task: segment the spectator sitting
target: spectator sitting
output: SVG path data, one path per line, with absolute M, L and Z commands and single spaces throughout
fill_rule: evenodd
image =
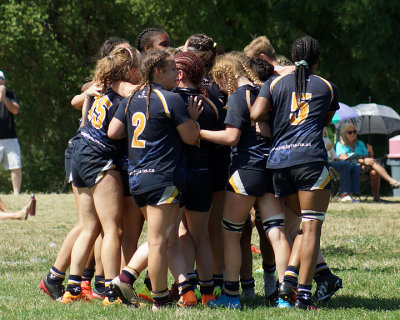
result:
M 9 211 L 5 206 L 1 199 L 0 200 L 0 220 L 12 220 L 10 219 L 17 220 L 26 220 L 31 209 L 32 205 L 32 200 L 30 200 L 28 204 L 22 209 L 19 211 L 14 213 Z
M 324 129 L 324 138 L 325 147 L 328 153 L 328 157 L 329 165 L 335 169 L 339 173 L 340 177 L 340 182 L 341 202 L 350 202 L 354 203 L 359 202 L 353 198 L 360 193 L 360 168 L 357 164 L 346 161 L 341 160 L 337 155 L 334 150 L 333 146 L 326 133 L 326 129 Z
M 372 146 L 368 144 L 366 145 L 361 141 L 357 139 L 357 131 L 354 125 L 350 123 L 346 123 L 341 127 L 340 134 L 340 141 L 336 145 L 336 152 L 342 160 L 350 157 L 359 156 L 356 160 L 361 167 L 362 170 L 368 170 L 371 182 L 371 187 L 373 196 L 375 202 L 380 202 L 379 190 L 380 188 L 380 177 L 384 179 L 390 184 L 392 188 L 400 188 L 400 182 L 391 177 L 387 172 L 386 169 L 373 158 L 374 155 Z

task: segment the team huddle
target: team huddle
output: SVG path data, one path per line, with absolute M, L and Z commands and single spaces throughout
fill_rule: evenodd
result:
M 163 30 L 151 28 L 140 33 L 135 49 L 125 39 L 111 38 L 104 43 L 90 82 L 82 86 L 82 93 L 72 99 L 71 104 L 82 111 L 81 123 L 75 137 L 70 140 L 65 156 L 67 179 L 72 185 L 79 214 L 79 221 L 66 237 L 54 264 L 40 283 L 40 288 L 53 299 L 65 303 L 102 299 L 105 306 L 120 303 L 140 307 L 139 298 L 152 301 L 154 311 L 177 302 L 178 307 L 187 307 L 199 304 L 213 308 L 225 307 L 238 310 L 244 301 L 256 298 L 251 257 L 251 232 L 254 224 L 259 234 L 263 263 L 265 299 L 280 308 L 296 307 L 307 310 L 316 309 L 315 303 L 327 301 L 342 285 L 342 280 L 331 272 L 320 251 L 320 234 L 330 196 L 328 161 L 322 133 L 339 107 L 337 87 L 315 74 L 320 51 L 318 40 L 305 36 L 295 41 L 292 48 L 293 65 L 282 57 L 279 64 L 272 46 L 266 37 L 255 38 L 242 52 L 225 53 L 213 39 L 203 34 L 191 35 L 180 49 L 172 48 L 169 35 Z M 145 220 L 147 224 L 147 241 L 137 247 Z M 145 281 L 136 294 L 135 281 L 147 269 Z M 168 270 L 176 282 L 168 289 Z M 69 266 L 70 272 L 66 288 L 62 285 Z M 312 295 L 312 280 L 318 285 Z M 93 290 L 90 282 L 94 276 Z

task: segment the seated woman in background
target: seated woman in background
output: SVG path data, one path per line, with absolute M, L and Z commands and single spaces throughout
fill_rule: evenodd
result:
M 339 173 L 340 177 L 340 186 L 341 202 L 350 202 L 354 203 L 359 201 L 354 200 L 354 196 L 359 195 L 360 191 L 360 168 L 357 164 L 350 162 L 341 160 L 337 155 L 329 138 L 327 134 L 326 129 L 324 129 L 324 138 L 325 147 L 327 151 L 328 155 L 328 159 L 329 165 L 335 169 Z
M 400 182 L 391 177 L 387 172 L 386 169 L 373 158 L 374 153 L 371 145 L 366 145 L 361 141 L 357 139 L 357 131 L 354 125 L 350 123 L 346 123 L 341 127 L 340 134 L 340 141 L 336 145 L 336 154 L 342 159 L 346 159 L 355 156 L 361 156 L 357 161 L 362 170 L 367 169 L 371 180 L 371 188 L 375 203 L 380 201 L 379 191 L 380 187 L 380 177 L 384 179 L 390 184 L 392 188 L 400 188 Z

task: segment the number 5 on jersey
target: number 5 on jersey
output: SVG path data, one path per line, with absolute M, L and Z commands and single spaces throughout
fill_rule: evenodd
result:
M 302 98 L 299 106 L 297 102 L 296 94 L 294 91 L 292 94 L 291 112 L 290 115 L 290 123 L 293 125 L 298 125 L 305 121 L 309 113 L 309 106 L 308 101 L 311 99 L 312 95 L 311 93 L 306 93 L 302 95 Z
M 141 112 L 137 112 L 133 114 L 132 119 L 132 126 L 137 128 L 134 131 L 131 147 L 134 148 L 145 148 L 146 141 L 144 140 L 140 140 L 139 137 L 145 128 L 146 122 L 146 115 Z

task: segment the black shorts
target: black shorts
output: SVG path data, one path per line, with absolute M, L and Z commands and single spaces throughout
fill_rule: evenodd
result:
M 268 170 L 263 171 L 247 169 L 240 169 L 236 170 L 233 170 L 226 189 L 227 191 L 231 191 L 240 194 L 250 196 L 260 197 L 267 193 L 274 193 L 274 190 L 272 184 L 271 172 Z
M 68 184 L 72 183 L 73 179 L 72 176 L 72 158 L 70 157 L 65 157 L 65 165 L 66 181 Z
M 88 146 L 83 144 L 79 144 L 74 150 L 72 158 L 72 170 L 73 186 L 80 188 L 90 188 L 100 181 L 104 177 L 105 173 L 109 170 L 116 169 L 112 159 L 108 156 L 102 155 L 95 152 Z
M 182 190 L 182 193 L 185 207 L 189 210 L 202 212 L 206 212 L 210 210 L 212 202 L 212 196 L 213 191 L 212 186 L 212 173 L 210 169 L 189 169 L 187 175 L 187 181 L 185 182 L 185 186 Z
M 136 204 L 139 208 L 149 205 L 154 206 L 165 204 L 182 203 L 182 196 L 178 188 L 174 186 L 168 186 L 166 187 L 158 188 L 150 191 L 138 194 L 132 194 L 134 200 Z
M 275 190 L 275 195 L 278 197 L 284 197 L 298 192 L 299 191 L 310 191 L 315 190 L 330 189 L 330 177 L 327 163 L 323 162 L 315 162 L 313 163 L 308 163 L 280 169 L 273 169 L 273 182 Z
M 211 158 L 212 180 L 212 188 L 213 192 L 221 191 L 225 190 L 227 184 L 229 179 L 229 167 L 231 162 L 230 153 L 230 148 L 225 146 L 213 146 L 211 153 Z

